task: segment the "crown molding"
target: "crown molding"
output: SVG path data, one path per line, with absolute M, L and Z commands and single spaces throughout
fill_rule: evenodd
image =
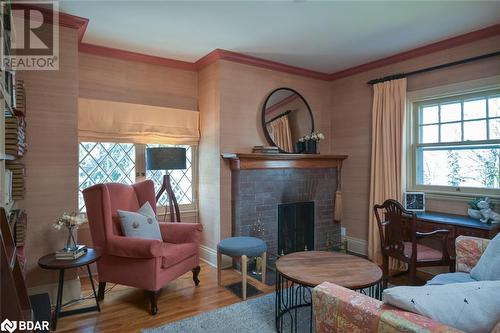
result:
M 330 74 L 328 79 L 331 81 L 337 80 L 342 78 L 389 65 L 443 50 L 462 45 L 483 39 L 495 36 L 500 34 L 500 24 L 496 24 L 485 28 L 461 35 L 457 36 L 403 52 L 350 68 Z
M 190 62 L 156 56 L 86 43 L 81 42 L 89 23 L 89 19 L 68 14 L 63 12 L 59 12 L 59 25 L 78 30 L 79 51 L 86 53 L 115 58 L 152 64 L 192 71 L 197 71 L 219 60 L 225 60 L 248 65 L 306 77 L 326 81 L 332 81 L 371 70 L 425 55 L 498 35 L 500 35 L 500 24 L 495 25 L 413 49 L 333 73 L 326 73 L 289 65 L 281 63 L 222 49 L 216 49 L 194 62 Z M 20 3 L 12 3 L 13 8 L 32 8 L 48 13 L 52 13 L 51 9 Z
M 90 19 L 72 15 L 62 12 L 58 12 L 58 22 L 59 26 L 61 26 L 78 30 L 78 41 L 81 42 L 86 31 Z M 54 11 L 50 9 L 40 6 L 36 6 L 32 4 L 25 3 L 19 2 L 12 2 L 12 9 L 30 9 L 37 10 L 43 13 L 47 18 L 49 23 L 54 24 L 53 15 Z
M 87 53 L 107 57 L 108 57 L 151 64 L 175 68 L 183 70 L 194 71 L 198 69 L 195 63 L 178 60 L 150 55 L 108 47 L 85 43 L 79 43 L 79 52 Z
M 215 50 L 206 55 L 195 62 L 198 69 L 201 69 L 218 60 L 225 60 L 262 68 L 283 72 L 316 79 L 328 81 L 329 79 L 329 74 L 289 65 L 274 61 L 272 61 L 260 58 L 222 49 L 215 49 Z

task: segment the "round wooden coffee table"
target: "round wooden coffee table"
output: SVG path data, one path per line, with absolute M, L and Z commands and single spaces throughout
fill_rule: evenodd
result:
M 352 255 L 337 252 L 315 251 L 307 251 L 288 254 L 279 258 L 276 262 L 276 300 L 275 304 L 276 330 L 282 332 L 285 322 L 285 315 L 289 320 L 291 332 L 297 331 L 297 310 L 304 307 L 310 307 L 309 315 L 310 319 L 309 328 L 312 333 L 312 299 L 311 288 L 325 282 L 333 283 L 365 294 L 380 300 L 382 292 L 382 270 L 374 263 L 366 259 Z

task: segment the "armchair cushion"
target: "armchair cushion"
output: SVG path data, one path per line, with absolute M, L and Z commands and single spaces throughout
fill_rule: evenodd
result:
M 459 272 L 469 273 L 473 267 L 477 264 L 482 254 L 488 246 L 489 240 L 487 239 L 480 238 L 468 236 L 460 236 L 456 238 L 455 246 L 456 250 L 456 270 Z
M 439 274 L 435 276 L 429 281 L 425 284 L 428 285 L 441 285 L 453 283 L 457 283 L 476 282 L 476 280 L 471 277 L 470 274 L 462 272 L 456 272 L 454 273 L 447 273 Z
M 119 216 L 123 234 L 128 237 L 134 237 L 146 239 L 162 240 L 160 230 L 156 216 L 149 202 L 146 202 L 137 212 L 133 212 L 121 210 L 117 210 L 118 216 Z
M 189 257 L 197 255 L 198 251 L 198 247 L 197 243 L 185 243 L 179 244 L 167 243 L 163 243 L 161 252 L 162 258 L 162 268 L 165 269 L 170 267 L 178 263 L 183 261 Z
M 414 313 L 408 312 L 398 309 L 362 294 L 328 282 L 324 282 L 313 289 L 313 311 L 316 329 L 316 333 L 342 333 L 346 332 L 367 333 L 394 333 L 398 332 L 413 333 L 457 333 L 462 331 L 460 331 L 428 318 Z
M 442 285 L 415 287 L 404 286 L 386 289 L 383 294 L 384 302 L 405 310 L 413 312 L 433 319 L 437 321 L 457 328 L 466 332 L 485 333 L 489 333 L 500 319 L 500 281 L 477 281 L 479 282 L 461 283 Z
M 417 244 L 417 261 L 429 261 L 438 260 L 442 259 L 443 255 L 442 252 L 421 244 Z M 410 242 L 404 242 L 404 255 L 410 258 L 412 255 L 412 243 Z
M 472 269 L 470 273 L 472 278 L 482 281 L 487 280 L 500 280 L 500 234 L 497 234 L 489 243 L 486 249 L 480 258 L 477 264 Z

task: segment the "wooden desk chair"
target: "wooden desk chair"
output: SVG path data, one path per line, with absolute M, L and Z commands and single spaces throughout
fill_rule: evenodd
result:
M 405 210 L 403 206 L 395 200 L 390 199 L 385 201 L 382 205 L 374 205 L 374 211 L 378 226 L 381 244 L 383 259 L 383 287 L 387 288 L 387 281 L 389 277 L 389 256 L 408 264 L 409 279 L 412 285 L 416 285 L 416 271 L 417 267 L 452 265 L 447 247 L 449 230 L 437 230 L 426 233 L 418 232 L 415 213 Z M 425 245 L 417 243 L 420 239 L 433 237 L 438 238 L 441 242 L 442 247 L 440 251 Z M 410 222 L 408 226 L 404 221 L 406 218 Z M 381 216 L 385 219 L 382 221 Z

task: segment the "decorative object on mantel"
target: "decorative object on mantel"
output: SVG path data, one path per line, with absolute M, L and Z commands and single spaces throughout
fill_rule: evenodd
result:
M 496 213 L 493 209 L 495 205 L 490 200 L 488 197 L 483 198 L 475 198 L 468 202 L 469 207 L 468 210 L 468 214 L 471 218 L 475 219 L 479 219 L 483 223 L 500 223 L 500 214 Z
M 68 235 L 64 249 L 64 251 L 71 252 L 78 248 L 78 246 L 74 238 L 73 231 L 83 224 L 87 222 L 87 219 L 83 217 L 77 213 L 74 212 L 70 213 L 63 213 L 63 215 L 57 219 L 53 225 L 55 229 L 59 230 L 65 227 L 68 229 Z
M 314 122 L 313 115 L 309 106 L 304 98 L 297 92 L 290 88 L 279 88 L 272 91 L 267 97 L 263 105 L 262 112 L 262 128 L 265 136 L 269 144 L 278 148 L 281 153 L 302 153 L 303 151 L 297 149 L 296 144 L 303 135 L 314 133 Z
M 304 136 L 300 138 L 296 144 L 296 152 L 299 153 L 313 154 L 317 154 L 319 153 L 317 149 L 318 147 L 317 143 L 325 138 L 324 134 L 320 132 L 314 132 L 312 133 Z
M 254 146 L 252 150 L 252 153 L 269 154 L 276 154 L 280 153 L 279 148 L 275 146 Z

